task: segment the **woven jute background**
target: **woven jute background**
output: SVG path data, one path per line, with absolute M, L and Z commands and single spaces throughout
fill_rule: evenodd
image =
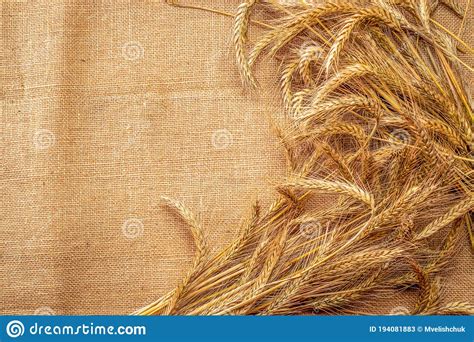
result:
M 272 189 L 273 180 L 285 174 L 284 156 L 272 129 L 272 120 L 283 114 L 277 87 L 277 62 L 260 63 L 257 73 L 262 88 L 257 92 L 244 91 L 234 62 L 230 38 L 232 21 L 229 17 L 195 10 L 174 8 L 161 1 L 8 1 L 2 0 L 2 61 L 0 69 L 2 111 L 0 127 L 0 314 L 126 314 L 150 302 L 174 287 L 190 266 L 194 250 L 192 239 L 185 225 L 160 203 L 160 196 L 165 195 L 180 199 L 202 217 L 211 245 L 219 248 L 232 239 L 255 199 L 267 205 L 277 196 Z M 447 285 L 445 290 L 448 300 L 473 300 L 474 261 L 466 237 L 451 270 L 446 271 Z M 239 1 L 185 1 L 189 4 L 203 5 L 233 13 Z M 387 299 L 377 310 L 382 313 L 400 309 L 405 303 L 401 296 Z M 460 21 L 447 10 L 437 15 L 446 26 L 456 31 Z M 463 38 L 473 45 L 473 11 L 470 7 Z

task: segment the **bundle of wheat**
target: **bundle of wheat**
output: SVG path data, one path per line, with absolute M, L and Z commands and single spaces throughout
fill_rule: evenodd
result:
M 233 39 L 239 68 L 246 85 L 257 86 L 253 71 L 261 55 L 276 56 L 283 62 L 281 73 L 281 94 L 289 116 L 279 132 L 288 159 L 289 175 L 276 186 L 281 196 L 266 212 L 256 203 L 253 212 L 235 241 L 215 255 L 211 255 L 199 222 L 183 204 L 170 199 L 165 199 L 189 224 L 196 242 L 197 254 L 192 269 L 177 288 L 135 314 L 184 314 L 189 315 L 259 314 L 345 313 L 355 301 L 361 302 L 409 288 L 418 290 L 419 298 L 411 314 L 474 314 L 474 306 L 460 302 L 443 304 L 440 290 L 443 284 L 439 274 L 450 262 L 462 229 L 472 230 L 470 211 L 474 208 L 472 181 L 472 106 L 460 74 L 463 67 L 473 71 L 458 58 L 458 51 L 473 53 L 472 49 L 431 17 L 439 1 L 420 0 L 262 1 L 248 0 L 239 6 L 235 19 Z M 273 18 L 263 23 L 267 31 L 248 51 L 247 34 L 252 12 L 258 6 Z M 317 210 L 311 200 L 327 193 L 334 195 L 329 209 Z M 451 1 L 442 1 L 462 16 L 463 11 Z

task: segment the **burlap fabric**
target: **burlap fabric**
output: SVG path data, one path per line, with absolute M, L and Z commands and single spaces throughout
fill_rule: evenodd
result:
M 276 63 L 260 63 L 258 74 L 262 89 L 256 93 L 243 90 L 233 59 L 231 43 L 232 18 L 200 11 L 170 7 L 162 1 L 4 1 L 2 5 L 2 35 L 0 151 L 0 314 L 52 313 L 57 314 L 126 314 L 150 302 L 174 287 L 190 265 L 194 249 L 187 227 L 159 202 L 160 195 L 165 195 L 181 199 L 203 219 L 211 244 L 217 248 L 230 241 L 256 198 L 268 204 L 274 196 L 271 180 L 285 174 L 284 157 L 273 132 L 270 117 L 280 116 L 282 108 L 277 89 Z M 448 272 L 446 294 L 449 300 L 474 300 L 472 288 L 474 261 L 465 241 L 464 246 Z M 233 12 L 239 1 L 185 1 Z M 378 311 L 389 312 L 406 303 L 392 297 Z M 453 28 L 460 23 L 450 12 L 444 12 L 439 15 L 448 27 Z M 472 20 L 467 20 L 463 37 L 473 45 Z

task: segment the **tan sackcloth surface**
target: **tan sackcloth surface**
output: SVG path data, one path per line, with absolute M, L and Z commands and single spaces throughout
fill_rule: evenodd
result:
M 277 62 L 261 63 L 257 75 L 262 87 L 257 93 L 243 90 L 234 61 L 231 43 L 232 18 L 200 11 L 170 7 L 162 1 L 5 1 L 1 2 L 2 31 L 0 157 L 0 314 L 126 314 L 149 303 L 175 286 L 190 266 L 194 250 L 192 239 L 186 226 L 171 212 L 161 205 L 160 196 L 165 195 L 180 199 L 202 217 L 211 244 L 217 248 L 230 241 L 256 198 L 267 204 L 276 196 L 271 187 L 272 180 L 285 174 L 284 156 L 271 127 L 271 118 L 281 115 L 282 108 L 277 89 Z M 474 262 L 466 241 L 447 274 L 446 296 L 450 300 L 473 300 Z M 234 12 L 239 1 L 183 1 Z M 406 303 L 396 296 L 383 303 L 380 313 L 389 312 Z M 463 37 L 472 45 L 473 11 L 471 5 Z M 449 28 L 456 28 L 460 22 L 450 12 L 438 14 Z

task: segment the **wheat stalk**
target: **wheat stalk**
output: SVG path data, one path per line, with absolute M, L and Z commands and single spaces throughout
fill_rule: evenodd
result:
M 461 230 L 467 228 L 472 239 L 471 213 L 474 208 L 472 169 L 473 111 L 465 84 L 461 81 L 462 69 L 473 70 L 457 56 L 456 44 L 470 54 L 474 50 L 432 18 L 438 1 L 391 0 L 329 1 L 313 4 L 246 0 L 238 8 L 235 17 L 233 36 L 238 67 L 245 82 L 252 87 L 257 84 L 252 72 L 263 52 L 281 59 L 280 82 L 281 97 L 289 115 L 277 131 L 288 160 L 288 177 L 274 181 L 281 196 L 265 211 L 257 204 L 236 239 L 222 250 L 212 255 L 199 221 L 181 202 L 165 199 L 190 226 L 197 252 L 192 268 L 178 287 L 134 314 L 273 314 L 342 313 L 367 314 L 367 310 L 360 306 L 399 291 L 418 291 L 418 301 L 412 309 L 411 314 L 473 314 L 473 305 L 463 302 L 443 303 L 444 280 L 440 275 L 453 265 L 453 256 L 459 244 L 465 242 Z M 257 7 L 272 15 L 272 21 L 259 23 L 268 31 L 247 49 L 247 34 L 252 21 L 251 12 Z M 452 1 L 441 1 L 458 13 L 465 13 Z M 329 206 L 324 210 L 314 204 L 322 198 Z

